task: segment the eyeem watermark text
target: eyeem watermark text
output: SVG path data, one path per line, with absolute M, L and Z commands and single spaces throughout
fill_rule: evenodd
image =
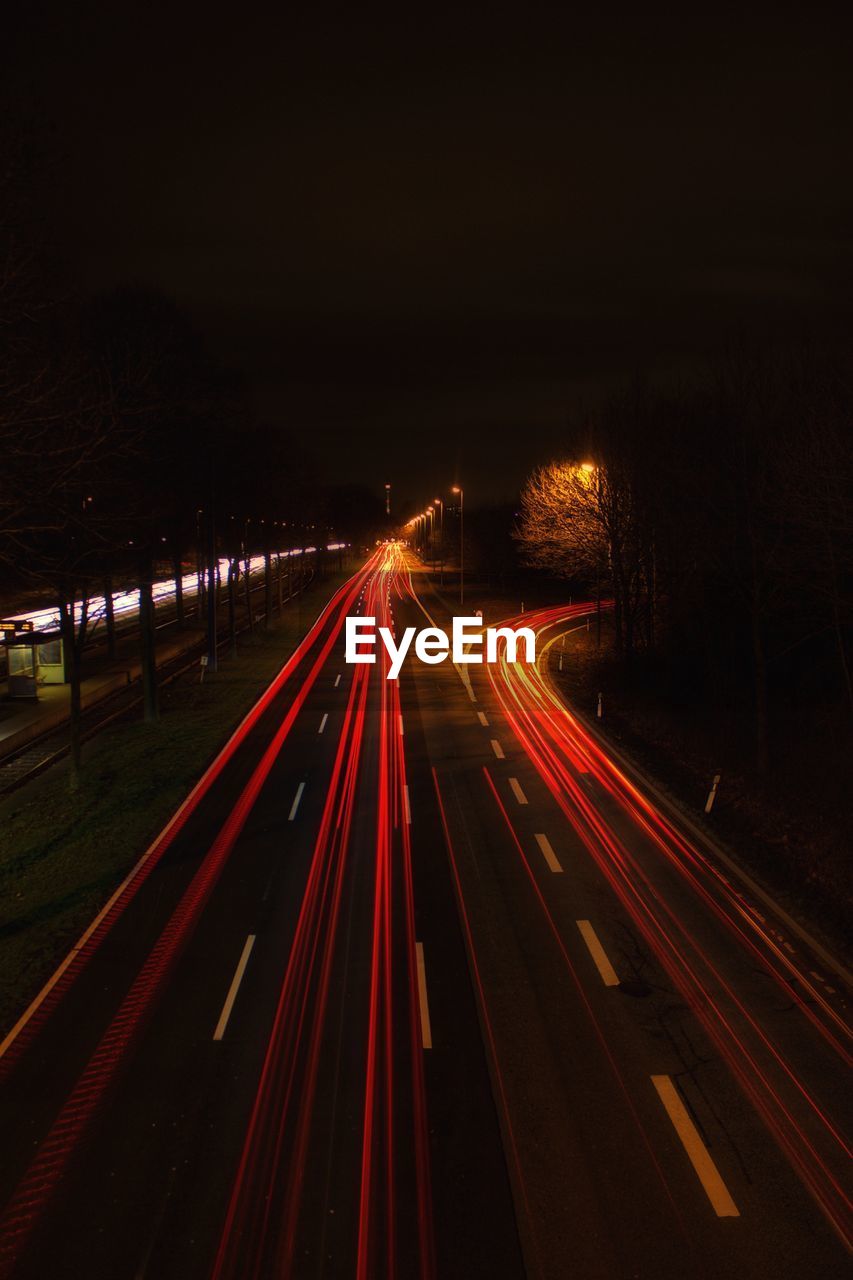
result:
M 390 659 L 387 678 L 396 680 L 414 638 L 414 653 L 425 664 L 439 664 L 451 656 L 454 663 L 482 663 L 484 636 L 481 619 L 474 617 L 457 617 L 453 618 L 452 639 L 442 628 L 430 627 L 418 630 L 414 627 L 406 627 L 398 645 L 390 628 L 380 626 L 377 630 L 375 617 L 347 616 L 345 626 L 345 662 L 372 664 L 376 662 L 377 634 Z M 498 644 L 502 639 L 505 644 L 505 657 L 508 662 L 518 662 L 519 643 L 523 641 L 525 662 L 535 662 L 535 634 L 530 628 L 490 627 L 485 630 L 485 661 L 492 664 L 498 660 Z

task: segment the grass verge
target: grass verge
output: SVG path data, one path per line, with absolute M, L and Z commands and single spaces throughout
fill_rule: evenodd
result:
M 67 765 L 61 763 L 0 801 L 0 1036 L 13 1023 L 124 875 L 170 817 L 228 736 L 273 678 L 348 572 L 311 584 L 271 628 L 241 639 L 237 657 L 224 659 L 216 676 L 201 683 L 192 673 L 162 690 L 160 723 L 151 726 L 134 719 L 119 722 L 96 737 L 86 748 L 78 790 L 70 792 Z

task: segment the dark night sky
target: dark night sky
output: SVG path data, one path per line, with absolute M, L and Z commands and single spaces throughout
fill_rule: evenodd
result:
M 520 5 L 447 17 L 440 9 L 399 6 L 392 17 L 355 5 L 344 19 L 319 6 L 291 6 L 272 20 L 255 6 L 121 3 L 33 7 L 14 47 L 17 102 L 50 130 L 57 229 L 84 284 L 94 288 L 129 279 L 160 287 L 184 304 L 228 362 L 247 371 L 263 412 L 327 449 L 330 479 L 386 480 L 420 499 L 459 472 L 474 498 L 515 489 L 532 463 L 559 451 L 566 416 L 640 369 L 666 379 L 698 367 L 738 327 L 773 337 L 809 329 L 842 340 L 851 330 L 850 34 L 804 6 L 767 8 L 566 6 L 561 15 Z

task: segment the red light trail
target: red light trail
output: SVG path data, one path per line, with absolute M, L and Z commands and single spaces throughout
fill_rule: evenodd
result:
M 683 997 L 810 1192 L 848 1248 L 853 1237 L 850 1199 L 842 1187 L 851 1151 L 827 1105 L 820 1103 L 803 1077 L 808 1063 L 792 1064 L 727 978 L 722 966 L 703 949 L 692 923 L 671 908 L 642 860 L 619 833 L 626 818 L 634 837 L 641 832 L 643 850 L 654 850 L 690 886 L 698 906 L 712 913 L 752 964 L 760 966 L 814 1028 L 826 1045 L 850 1067 L 849 1027 L 806 974 L 792 964 L 743 895 L 707 856 L 643 795 L 560 698 L 542 671 L 541 659 L 549 648 L 540 641 L 551 630 L 554 638 L 591 611 L 589 603 L 525 613 L 524 622 L 538 631 L 540 663 L 531 666 L 502 661 L 487 669 L 492 688 L 519 741 L 587 851 L 595 861 L 668 978 Z M 592 799 L 588 783 L 593 782 L 619 809 L 621 820 L 608 819 L 606 808 Z M 790 983 L 793 972 L 803 993 Z
M 435 1217 L 440 1191 L 429 1111 L 421 982 L 424 934 L 418 934 L 409 783 L 400 681 L 387 678 L 393 657 L 382 645 L 373 665 L 355 664 L 321 720 L 325 763 L 319 787 L 301 782 L 288 821 L 299 811 L 304 839 L 287 842 L 295 897 L 279 933 L 266 937 L 275 966 L 267 1016 L 252 1069 L 210 1258 L 212 1280 L 258 1280 L 322 1272 L 328 1233 L 356 1279 L 434 1280 L 440 1269 Z M 735 880 L 635 784 L 593 733 L 559 698 L 544 669 L 553 641 L 589 615 L 589 604 L 527 612 L 522 623 L 537 632 L 537 663 L 508 662 L 503 648 L 482 683 L 492 694 L 578 845 L 577 858 L 590 859 L 665 978 L 690 1009 L 714 1049 L 840 1238 L 850 1245 L 850 1204 L 842 1186 L 850 1154 L 832 1099 L 823 1100 L 803 1044 L 850 1064 L 849 1029 L 840 1011 L 784 948 Z M 0 1275 L 9 1275 L 47 1214 L 145 1034 L 224 872 L 240 859 L 243 835 L 263 793 L 267 799 L 308 699 L 330 681 L 347 616 L 359 611 L 395 633 L 394 604 L 422 608 L 401 546 L 387 543 L 340 589 L 158 839 L 112 898 L 47 989 L 0 1049 L 0 1071 L 9 1074 L 214 789 L 233 784 L 227 812 L 220 811 L 183 888 L 89 1056 L 35 1150 L 0 1220 Z M 614 1084 L 612 1098 L 678 1233 L 693 1237 L 674 1179 L 629 1078 L 633 1064 L 621 1060 L 587 991 L 541 877 L 502 796 L 502 748 L 490 766 L 469 771 L 501 857 L 521 869 L 521 890 L 545 925 L 547 951 L 578 997 L 578 1019 L 591 1030 L 593 1069 Z M 527 1216 L 532 1259 L 547 1255 L 511 1095 L 518 1085 L 506 1071 L 481 964 L 482 947 L 439 771 L 430 764 L 431 791 L 414 818 L 433 822 L 446 847 L 451 915 L 455 904 L 471 981 L 519 1212 Z M 791 1041 L 738 977 L 744 967 L 761 972 L 810 1034 Z M 345 1190 L 330 1201 L 333 1158 L 346 1174 Z M 466 717 L 476 697 L 466 668 L 461 667 Z M 528 806 L 529 780 L 510 779 L 516 798 Z M 290 798 L 277 800 L 275 813 L 286 815 Z

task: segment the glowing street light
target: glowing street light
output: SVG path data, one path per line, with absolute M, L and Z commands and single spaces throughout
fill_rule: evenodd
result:
M 452 492 L 459 495 L 460 503 L 460 606 L 464 605 L 464 489 L 460 486 L 452 486 Z
M 440 530 L 441 560 L 441 570 L 440 583 L 443 587 L 444 551 L 444 501 L 437 496 L 434 500 L 435 506 L 440 507 Z M 435 555 L 433 558 L 433 572 L 435 569 Z

